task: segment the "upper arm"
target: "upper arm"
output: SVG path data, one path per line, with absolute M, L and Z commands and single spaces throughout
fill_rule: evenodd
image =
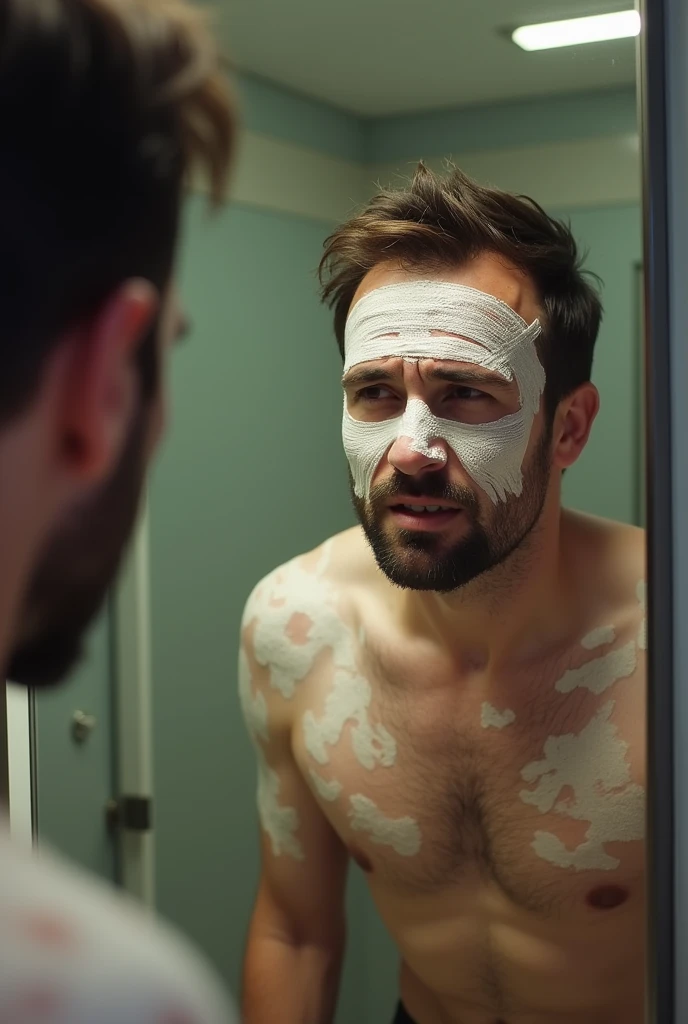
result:
M 245 615 L 239 666 L 239 687 L 243 715 L 257 754 L 257 804 L 262 836 L 262 866 L 257 912 L 269 929 L 284 932 L 287 937 L 300 941 L 333 941 L 342 935 L 344 912 L 344 894 L 348 856 L 347 851 L 320 808 L 296 763 L 292 749 L 293 701 L 270 683 L 272 666 L 259 664 L 254 657 L 251 626 L 246 624 L 250 615 Z

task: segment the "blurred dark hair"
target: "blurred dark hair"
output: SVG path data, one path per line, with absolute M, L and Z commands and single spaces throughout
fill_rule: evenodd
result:
M 200 12 L 181 0 L 0 0 L 0 361 L 0 423 L 19 414 L 35 394 L 44 361 L 67 328 L 89 319 L 112 291 L 130 277 L 144 277 L 163 292 L 171 277 L 184 181 L 198 164 L 209 178 L 212 199 L 218 204 L 223 196 L 234 139 L 234 113 L 216 50 Z M 157 374 L 155 337 L 143 343 L 138 353 L 144 396 L 154 391 Z

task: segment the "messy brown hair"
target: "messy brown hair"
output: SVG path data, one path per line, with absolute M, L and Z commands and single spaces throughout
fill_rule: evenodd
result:
M 89 317 L 118 285 L 131 277 L 144 277 L 164 292 L 172 273 L 184 187 L 192 175 L 204 175 L 214 205 L 223 201 L 233 148 L 236 117 L 219 56 L 202 13 L 183 0 L 1 0 L 0 13 L 0 307 L 2 374 L 0 378 L 0 422 L 18 413 L 34 394 L 45 358 L 66 328 Z M 147 341 L 141 348 L 139 362 L 144 393 L 154 390 L 157 374 L 156 347 Z
M 489 252 L 501 256 L 530 276 L 538 291 L 542 309 L 543 332 L 539 340 L 539 353 L 546 372 L 545 411 L 550 422 L 561 399 L 590 379 L 594 347 L 603 311 L 597 289 L 587 280 L 578 248 L 569 226 L 549 216 L 533 199 L 479 184 L 455 167 L 444 178 L 420 163 L 408 188 L 381 190 L 364 209 L 327 238 L 320 268 L 323 301 L 333 308 L 335 335 L 343 356 L 345 324 L 354 294 L 366 274 L 379 263 L 397 263 L 410 269 L 430 272 L 460 266 L 479 254 Z

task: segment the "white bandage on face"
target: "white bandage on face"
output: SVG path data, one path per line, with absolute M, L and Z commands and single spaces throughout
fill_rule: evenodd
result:
M 494 502 L 522 493 L 522 464 L 546 379 L 533 342 L 542 331 L 538 319 L 529 325 L 507 304 L 488 294 L 460 284 L 437 281 L 415 281 L 378 288 L 364 296 L 356 305 L 348 318 L 345 335 L 345 374 L 355 365 L 387 357 L 445 360 L 471 363 L 496 372 L 509 381 L 515 380 L 519 390 L 520 410 L 491 422 L 472 424 L 436 417 L 423 399 L 410 398 L 402 416 L 377 422 L 363 422 L 353 418 L 344 404 L 343 443 L 354 481 L 355 494 L 368 498 L 374 473 L 389 448 L 400 437 L 408 438 L 411 449 L 438 461 L 446 461 L 445 449 L 435 442 L 442 439 L 453 450 L 468 473 Z

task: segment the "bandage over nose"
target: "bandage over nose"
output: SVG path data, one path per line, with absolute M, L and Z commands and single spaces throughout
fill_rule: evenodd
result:
M 362 422 L 349 415 L 345 398 L 342 434 L 357 496 L 368 497 L 376 467 L 398 438 L 407 438 L 410 449 L 433 461 L 446 461 L 446 445 L 453 450 L 469 475 L 494 503 L 523 491 L 522 464 L 545 383 L 545 373 L 536 353 L 535 340 L 542 331 L 538 319 L 529 325 L 510 306 L 491 295 L 463 285 L 436 281 L 416 281 L 377 288 L 359 301 L 348 318 L 345 335 L 345 374 L 355 365 L 388 357 L 445 360 L 476 364 L 518 384 L 520 409 L 491 422 L 473 424 L 437 417 L 421 398 L 408 399 L 403 415 L 378 422 Z

